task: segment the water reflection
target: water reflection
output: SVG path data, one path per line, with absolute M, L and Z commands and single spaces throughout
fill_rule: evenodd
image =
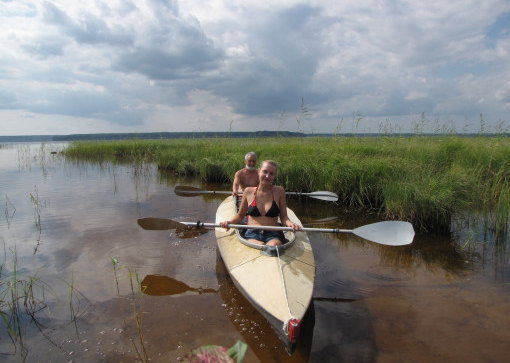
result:
M 167 276 L 157 275 L 148 275 L 143 278 L 141 285 L 143 293 L 153 296 L 161 296 L 176 295 L 183 294 L 189 292 L 196 292 L 200 294 L 209 293 L 217 293 L 217 290 L 205 288 L 195 288 L 191 287 L 183 282 Z
M 220 293 L 223 301 L 226 312 L 232 324 L 241 335 L 243 339 L 249 346 L 260 362 L 308 362 L 310 354 L 313 337 L 314 323 L 314 313 L 313 304 L 311 304 L 303 322 L 300 332 L 299 343 L 292 356 L 292 361 L 284 346 L 268 322 L 244 297 L 235 286 L 230 278 L 219 253 L 217 251 L 216 262 L 216 271 Z
M 5 199 L 3 217 L 0 221 L 0 237 L 7 253 L 0 277 L 36 276 L 49 285 L 54 295 L 46 294 L 53 316 L 67 317 L 70 285 L 84 295 L 92 305 L 77 321 L 79 338 L 70 354 L 54 358 L 54 346 L 29 327 L 25 342 L 31 346 L 33 354 L 56 362 L 80 359 L 87 341 L 100 344 L 103 355 L 93 358 L 90 350 L 85 361 L 104 361 L 129 360 L 130 343 L 123 330 L 110 259 L 114 257 L 144 278 L 144 324 L 151 355 L 173 361 L 198 344 L 218 344 L 229 346 L 241 338 L 249 343 L 250 357 L 247 361 L 315 362 L 330 361 L 358 362 L 391 361 L 505 361 L 508 352 L 507 337 L 510 331 L 509 255 L 506 236 L 496 236 L 482 225 L 464 225 L 449 236 L 418 233 L 412 245 L 399 247 L 382 246 L 345 234 L 309 234 L 317 264 L 314 302 L 310 310 L 311 328 L 305 329 L 297 352 L 290 358 L 269 325 L 241 295 L 221 268 L 223 264 L 217 260 L 216 243 L 213 233 L 197 234 L 190 238 L 157 225 L 144 229 L 136 221 L 149 217 L 161 220 L 212 221 L 223 196 L 206 195 L 183 199 L 173 192 L 174 185 L 191 185 L 208 190 L 228 190 L 227 186 L 203 183 L 197 178 L 183 178 L 151 165 L 77 162 L 65 159 L 49 145 L 44 145 L 49 155 L 39 156 L 41 147 L 33 145 L 28 148 L 0 147 L 0 183 Z M 341 206 L 303 197 L 290 197 L 287 202 L 304 223 L 331 217 L 327 228 L 354 228 L 379 221 L 376 213 L 356 213 Z M 59 318 L 55 334 L 69 347 L 69 329 Z M 0 342 L 0 353 L 9 351 L 8 339 L 4 333 Z M 125 292 L 121 290 L 124 311 L 131 311 Z M 38 204 L 30 199 L 30 193 L 37 196 Z M 16 262 L 8 253 L 16 250 Z M 38 216 L 33 214 L 36 205 L 40 205 Z M 451 346 L 452 335 L 459 341 Z M 59 301 L 62 309 L 54 307 Z

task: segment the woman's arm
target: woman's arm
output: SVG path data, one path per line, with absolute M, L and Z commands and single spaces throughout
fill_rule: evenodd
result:
M 285 191 L 283 187 L 278 186 L 276 187 L 275 188 L 278 196 L 277 198 L 279 201 L 280 215 L 280 219 L 283 226 L 291 227 L 295 231 L 300 229 L 303 227 L 298 224 L 294 222 L 288 217 L 287 212 L 286 195 Z
M 231 224 L 237 224 L 241 222 L 246 214 L 248 206 L 247 198 L 250 193 L 253 193 L 252 188 L 246 188 L 244 192 L 243 193 L 240 207 L 237 214 L 231 219 L 227 221 L 219 222 L 220 226 L 224 228 L 229 229 L 228 225 Z

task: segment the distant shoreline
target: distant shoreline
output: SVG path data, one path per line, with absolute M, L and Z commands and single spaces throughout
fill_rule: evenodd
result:
M 336 136 L 341 137 L 379 137 L 383 136 L 388 137 L 435 136 L 446 136 L 449 134 L 412 134 L 414 133 L 398 134 L 370 133 L 369 134 L 357 133 L 351 133 L 333 134 L 329 133 L 319 134 L 307 134 L 295 132 L 283 131 L 257 131 L 255 132 L 164 132 L 142 133 L 109 133 L 87 134 L 53 135 L 31 135 L 9 136 L 0 136 L 0 142 L 50 142 L 73 141 L 95 141 L 122 140 L 141 139 L 145 140 L 164 139 L 189 139 L 212 138 L 249 138 L 272 137 L 332 137 Z M 458 137 L 471 137 L 482 136 L 478 133 L 468 133 L 464 134 L 453 134 Z M 510 133 L 499 133 L 497 134 L 484 134 L 483 136 L 492 137 L 490 136 L 510 137 Z

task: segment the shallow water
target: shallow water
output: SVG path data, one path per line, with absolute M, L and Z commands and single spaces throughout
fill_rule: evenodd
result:
M 181 197 L 173 192 L 175 185 L 189 185 L 208 190 L 229 189 L 225 186 L 203 184 L 197 179 L 179 178 L 170 173 L 162 173 L 151 165 L 140 166 L 66 162 L 59 154 L 60 144 L 28 145 L 13 144 L 0 148 L 0 187 L 4 212 L 0 221 L 0 243 L 5 246 L 1 275 L 3 282 L 36 276 L 34 295 L 46 305 L 35 316 L 39 329 L 21 308 L 22 344 L 9 339 L 4 321 L 0 333 L 0 352 L 5 362 L 21 362 L 21 348 L 27 349 L 27 362 L 133 362 L 138 360 L 136 349 L 141 350 L 139 331 L 143 336 L 143 346 L 150 361 L 165 362 L 180 361 L 190 350 L 204 344 L 230 346 L 240 339 L 249 345 L 245 362 L 397 362 L 450 361 L 483 362 L 505 361 L 510 351 L 507 343 L 510 327 L 509 255 L 504 244 L 488 240 L 485 234 L 461 231 L 456 238 L 419 233 L 411 246 L 387 247 L 364 241 L 354 235 L 317 233 L 310 234 L 317 265 L 314 299 L 296 352 L 290 357 L 267 323 L 233 286 L 218 255 L 213 231 L 186 240 L 171 230 L 150 231 L 142 229 L 136 222 L 141 217 L 156 217 L 182 221 L 214 221 L 215 212 L 223 197 L 211 196 Z M 289 198 L 288 203 L 305 224 L 328 217 L 339 217 L 324 227 L 350 229 L 377 221 L 374 215 L 356 215 L 335 204 L 303 198 Z M 471 244 L 472 250 L 461 249 L 467 238 L 487 244 Z M 146 289 L 146 294 L 138 294 L 137 278 Z M 141 327 L 137 328 L 135 317 L 140 317 Z M 115 272 L 112 258 L 118 261 Z

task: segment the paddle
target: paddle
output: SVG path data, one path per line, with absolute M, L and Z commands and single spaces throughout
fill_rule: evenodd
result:
M 413 227 L 410 223 L 401 221 L 383 221 L 359 227 L 351 230 L 347 229 L 308 228 L 303 228 L 298 231 L 307 232 L 342 233 L 351 233 L 369 241 L 385 245 L 396 246 L 411 244 L 415 234 Z M 178 222 L 167 219 L 153 218 L 143 218 L 138 220 L 138 224 L 144 229 L 153 230 L 163 230 L 172 229 L 181 230 L 186 227 L 195 227 L 198 229 L 202 227 L 211 228 L 222 228 L 219 224 L 196 222 Z M 250 225 L 230 224 L 229 228 L 246 229 L 279 230 L 282 231 L 292 231 L 292 228 L 279 226 L 256 226 Z
M 232 194 L 232 191 L 213 191 L 203 190 L 195 187 L 187 186 L 176 186 L 174 190 L 177 195 L 184 196 L 196 196 L 204 194 Z M 336 202 L 338 199 L 338 195 L 332 192 L 326 191 L 318 191 L 314 192 L 307 193 L 291 192 L 286 192 L 287 195 L 301 195 L 322 200 Z M 243 193 L 239 193 L 240 195 Z

